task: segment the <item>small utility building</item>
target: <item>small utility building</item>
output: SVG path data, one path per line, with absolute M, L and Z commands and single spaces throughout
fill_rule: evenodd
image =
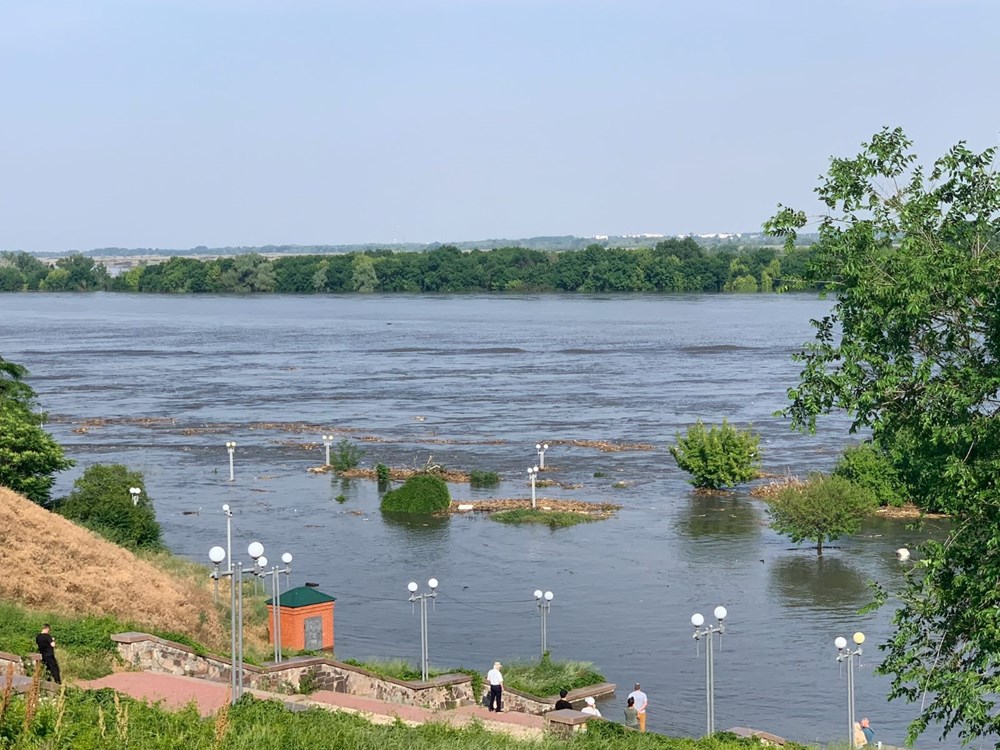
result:
M 334 651 L 334 616 L 335 598 L 312 587 L 302 587 L 292 588 L 280 595 L 281 645 L 282 649 L 315 651 L 322 650 Z M 274 644 L 274 598 L 266 600 L 269 615 L 268 622 L 269 641 Z

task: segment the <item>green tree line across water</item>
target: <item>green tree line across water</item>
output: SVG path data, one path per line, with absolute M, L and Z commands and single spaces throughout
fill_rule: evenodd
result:
M 607 248 L 594 244 L 582 250 L 556 252 L 513 247 L 465 252 L 449 245 L 425 252 L 398 252 L 379 250 L 341 254 L 284 256 L 273 260 L 256 253 L 209 259 L 175 257 L 163 262 L 136 266 L 113 277 L 103 264 L 83 254 L 72 254 L 48 264 L 25 252 L 0 252 L 0 291 L 108 291 L 162 293 L 271 293 L 480 292 L 772 292 L 800 286 L 814 252 L 810 246 L 782 249 L 761 247 L 708 252 L 691 238 L 663 240 L 652 247 L 633 249 Z

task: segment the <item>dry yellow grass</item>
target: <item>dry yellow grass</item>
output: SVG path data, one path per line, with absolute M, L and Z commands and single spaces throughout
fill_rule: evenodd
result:
M 0 576 L 0 598 L 29 608 L 73 616 L 78 614 L 111 615 L 157 630 L 180 632 L 207 644 L 220 644 L 225 640 L 210 590 L 186 576 L 173 576 L 126 550 L 4 488 L 0 488 L 0 563 L 4 570 L 18 573 Z

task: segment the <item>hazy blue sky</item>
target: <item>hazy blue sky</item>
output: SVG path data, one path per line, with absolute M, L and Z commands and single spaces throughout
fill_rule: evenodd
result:
M 935 156 L 960 138 L 980 149 L 996 144 L 1000 121 L 1000 4 L 995 0 L 367 0 L 0 0 L 0 248 L 46 251 L 114 246 L 171 247 L 451 240 L 542 235 L 755 231 L 779 201 L 810 208 L 813 188 L 830 155 L 849 155 L 881 125 L 902 125 L 922 155 Z

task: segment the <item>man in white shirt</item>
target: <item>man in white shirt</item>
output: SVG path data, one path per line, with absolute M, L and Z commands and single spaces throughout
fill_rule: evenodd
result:
M 600 712 L 596 707 L 595 700 L 592 696 L 585 697 L 585 705 L 580 712 L 598 717 L 602 716 Z
M 487 681 L 489 685 L 489 710 L 498 712 L 502 711 L 503 676 L 500 670 L 502 666 L 500 662 L 495 662 L 492 669 L 487 674 Z
M 646 710 L 648 702 L 647 695 L 642 691 L 639 683 L 635 683 L 634 690 L 627 696 L 634 699 L 634 706 L 637 712 L 637 716 L 639 724 L 639 732 L 646 732 Z

